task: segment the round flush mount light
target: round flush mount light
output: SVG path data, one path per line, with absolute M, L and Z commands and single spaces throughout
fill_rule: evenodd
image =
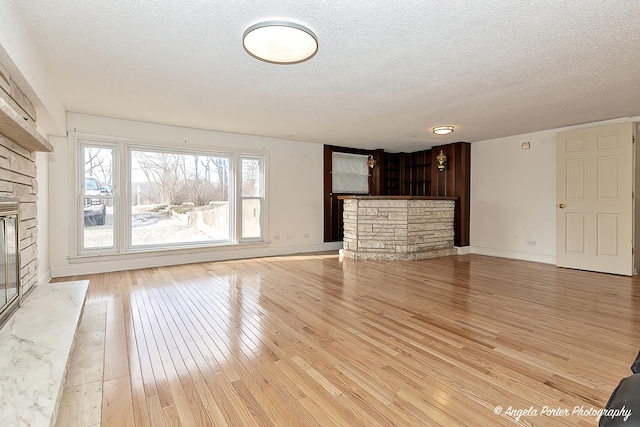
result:
M 266 21 L 251 26 L 243 33 L 243 48 L 253 57 L 266 62 L 278 64 L 295 64 L 308 60 L 316 54 L 318 47 L 317 37 L 312 31 L 302 25 L 290 22 L 280 21 Z
M 435 127 L 432 129 L 435 134 L 440 135 L 445 135 L 450 133 L 454 131 L 454 127 L 452 126 L 437 126 L 439 127 Z

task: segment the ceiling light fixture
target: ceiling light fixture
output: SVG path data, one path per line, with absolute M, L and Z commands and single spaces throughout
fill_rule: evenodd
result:
M 440 135 L 445 135 L 450 133 L 454 131 L 454 127 L 452 126 L 437 126 L 439 127 L 435 127 L 432 129 L 435 134 Z
M 243 48 L 253 57 L 266 62 L 278 64 L 295 64 L 308 60 L 316 54 L 318 47 L 317 37 L 311 30 L 299 24 L 282 21 L 265 21 L 251 26 L 243 33 Z

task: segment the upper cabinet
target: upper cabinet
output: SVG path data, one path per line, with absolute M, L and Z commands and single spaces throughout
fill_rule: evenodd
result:
M 382 194 L 391 196 L 395 195 L 418 196 L 450 196 L 457 197 L 455 224 L 455 246 L 469 246 L 470 184 L 470 144 L 462 142 L 445 145 L 435 146 L 430 149 L 411 153 L 384 153 L 384 174 Z M 437 157 L 442 152 L 446 157 L 443 167 L 439 169 Z

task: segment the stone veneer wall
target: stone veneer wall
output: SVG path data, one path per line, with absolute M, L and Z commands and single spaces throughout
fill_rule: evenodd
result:
M 36 284 L 38 268 L 37 259 L 37 224 L 36 213 L 37 191 L 36 168 L 36 154 L 25 149 L 0 134 L 0 197 L 18 197 L 20 201 L 19 247 L 20 253 L 20 274 L 22 290 L 24 294 Z
M 343 252 L 345 257 L 357 259 L 390 260 L 416 260 L 457 254 L 457 250 L 453 248 L 454 228 L 454 216 L 455 200 L 361 199 L 344 199 L 344 225 Z

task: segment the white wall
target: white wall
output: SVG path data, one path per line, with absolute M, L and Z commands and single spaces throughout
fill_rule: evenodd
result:
M 0 60 L 7 69 L 9 73 L 36 108 L 37 112 L 37 126 L 40 133 L 51 135 L 63 135 L 65 131 L 65 110 L 59 96 L 57 89 L 53 84 L 46 66 L 41 60 L 36 47 L 29 38 L 21 15 L 18 9 L 18 2 L 3 1 L 0 10 Z
M 470 236 L 471 252 L 475 253 L 556 264 L 556 134 L 561 131 L 613 123 L 640 121 L 640 116 L 636 116 L 544 131 L 471 143 L 471 213 Z M 521 150 L 522 142 L 530 142 L 530 150 Z M 535 241 L 535 246 L 528 245 L 528 241 Z
M 268 188 L 269 204 L 267 245 L 263 244 L 202 250 L 195 249 L 158 255 L 138 257 L 126 256 L 103 257 L 97 260 L 67 259 L 73 252 L 73 242 L 69 241 L 69 226 L 72 213 L 70 208 L 72 204 L 69 142 L 68 138 L 50 138 L 55 150 L 50 158 L 49 171 L 51 206 L 51 268 L 53 277 L 87 273 L 212 260 L 273 255 L 323 250 L 338 250 L 342 242 L 327 244 L 323 243 L 323 145 L 315 144 L 154 124 L 69 113 L 67 117 L 67 126 L 71 132 L 142 140 L 160 145 L 177 145 L 181 147 L 210 148 L 265 151 L 269 153 Z
M 50 276 L 49 235 L 49 183 L 48 179 L 49 161 L 49 154 L 40 152 L 36 154 L 36 161 L 38 190 L 37 213 L 38 232 L 37 241 L 37 249 L 38 269 L 37 276 L 39 284 L 43 284 L 48 283 Z
M 470 240 L 472 252 L 477 253 L 555 263 L 555 225 L 556 145 L 555 141 L 557 130 L 548 131 L 471 143 L 471 209 Z M 530 150 L 522 150 L 521 144 L 526 141 L 530 142 Z M 536 241 L 535 246 L 528 246 L 527 241 Z
M 25 27 L 15 2 L 3 2 L 0 13 L 0 61 L 7 69 L 12 77 L 34 105 L 37 111 L 37 130 L 46 137 L 47 134 L 64 134 L 66 130 L 65 111 L 56 89 L 52 83 L 46 66 L 40 61 L 40 57 L 36 48 L 26 34 Z M 49 200 L 48 171 L 49 161 L 47 153 L 36 153 L 36 159 L 38 190 L 37 213 L 38 228 L 37 245 L 38 270 L 37 277 L 40 284 L 48 283 L 50 277 L 49 242 Z

